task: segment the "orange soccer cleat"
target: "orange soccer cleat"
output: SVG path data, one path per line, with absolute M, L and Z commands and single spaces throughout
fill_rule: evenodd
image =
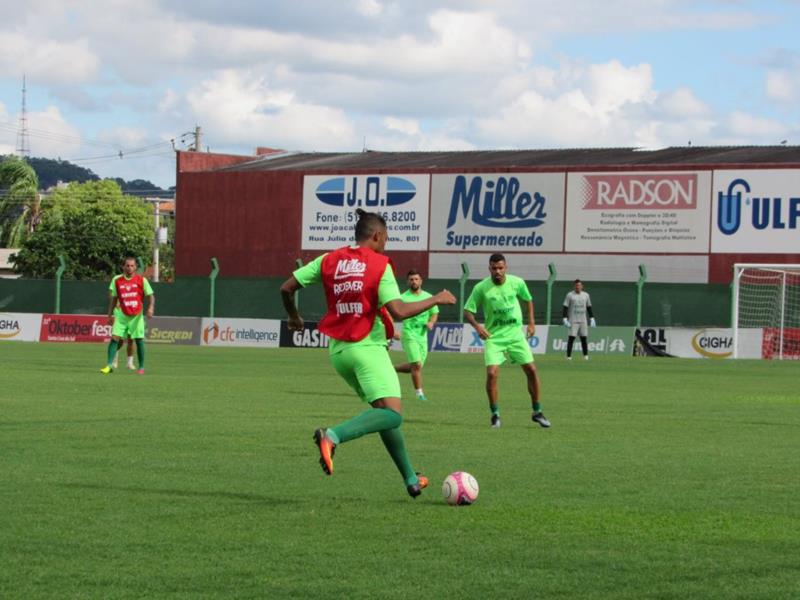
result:
M 319 448 L 320 456 L 319 462 L 324 472 L 329 475 L 333 475 L 333 458 L 336 446 L 325 434 L 324 429 L 320 428 L 314 432 L 314 440 L 318 447 Z

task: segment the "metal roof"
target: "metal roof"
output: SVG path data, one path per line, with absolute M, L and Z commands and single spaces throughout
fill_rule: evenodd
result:
M 492 169 L 538 168 L 684 166 L 719 165 L 800 166 L 800 146 L 773 146 L 673 147 L 652 150 L 633 148 L 607 148 L 520 150 L 453 151 L 439 152 L 395 152 L 369 151 L 350 153 L 318 152 L 286 152 L 271 154 L 246 162 L 217 169 L 218 171 L 315 170 L 352 170 L 465 169 L 487 168 Z

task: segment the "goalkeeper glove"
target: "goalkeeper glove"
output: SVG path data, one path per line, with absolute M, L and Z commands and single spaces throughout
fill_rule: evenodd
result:
M 568 319 L 566 318 L 564 318 L 563 321 L 564 326 L 566 327 L 570 327 L 570 323 Z
M 595 318 L 592 317 L 590 320 L 590 326 L 592 327 L 596 327 L 596 322 Z

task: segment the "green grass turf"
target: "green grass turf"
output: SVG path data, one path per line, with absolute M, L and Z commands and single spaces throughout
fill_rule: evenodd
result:
M 286 597 L 371 598 L 797 598 L 800 593 L 800 405 L 798 363 L 593 357 L 588 363 L 544 356 L 537 361 L 543 382 L 545 412 L 554 426 L 545 431 L 532 423 L 521 371 L 504 366 L 500 380 L 503 428 L 490 430 L 481 356 L 432 354 L 424 374 L 428 403 L 412 400 L 409 376 L 400 377 L 406 395 L 404 428 L 414 464 L 431 478 L 432 486 L 413 501 L 376 435 L 340 446 L 333 478 L 322 475 L 311 436 L 315 426 L 335 424 L 363 408 L 333 371 L 324 351 L 148 347 L 148 374 L 141 378 L 123 369 L 103 377 L 104 346 L 0 343 L 0 598 Z M 482 487 L 478 502 L 470 507 L 449 507 L 441 500 L 440 482 L 453 470 L 471 471 Z

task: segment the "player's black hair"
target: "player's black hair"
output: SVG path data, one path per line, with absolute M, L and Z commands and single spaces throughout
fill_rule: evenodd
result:
M 138 268 L 138 259 L 134 256 L 129 254 L 125 256 L 122 262 L 123 266 L 128 260 L 133 260 L 137 265 Z
M 499 253 L 496 253 L 491 255 L 489 259 L 489 263 L 506 262 L 506 259 L 504 255 Z
M 414 269 L 410 269 L 407 274 L 407 278 L 413 275 L 420 275 L 421 277 L 421 273 L 418 270 Z
M 576 278 L 573 283 L 574 284 L 578 283 L 582 283 L 582 281 L 581 280 Z
M 355 226 L 355 240 L 358 242 L 368 239 L 380 228 L 386 229 L 386 220 L 380 215 L 373 212 L 368 212 L 359 208 L 355 210 L 359 218 Z

